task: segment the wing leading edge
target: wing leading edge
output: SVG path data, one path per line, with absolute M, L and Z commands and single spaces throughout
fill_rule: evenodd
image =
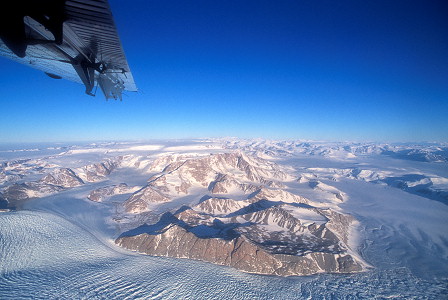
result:
M 84 84 L 86 94 L 95 95 L 98 84 L 106 98 L 122 99 L 122 91 L 137 91 L 136 86 L 116 30 L 109 4 L 106 0 L 14 0 L 9 3 L 14 4 L 0 11 L 0 55 L 21 63 L 43 71 L 49 76 L 56 79 L 62 78 Z

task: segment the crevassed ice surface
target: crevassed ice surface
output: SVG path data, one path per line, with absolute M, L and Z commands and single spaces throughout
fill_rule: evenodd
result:
M 278 277 L 247 274 L 234 269 L 197 261 L 146 256 L 123 250 L 112 243 L 117 233 L 114 226 L 108 218 L 113 207 L 110 203 L 93 203 L 85 199 L 85 194 L 92 186 L 82 186 L 55 195 L 29 201 L 22 211 L 0 213 L 0 299 L 21 299 L 25 298 L 46 299 L 224 299 L 445 299 L 448 292 L 446 235 L 440 234 L 447 225 L 447 206 L 442 203 L 382 185 L 360 181 L 348 182 L 341 180 L 332 184 L 347 194 L 350 199 L 341 205 L 346 212 L 354 214 L 361 223 L 360 242 L 360 254 L 374 269 L 364 273 L 345 275 L 324 274 L 304 277 Z M 331 162 L 332 168 L 341 162 Z M 325 161 L 315 162 L 311 165 L 321 164 Z
M 323 275 L 306 277 L 286 278 L 246 274 L 227 267 L 215 266 L 211 264 L 181 259 L 160 258 L 124 253 L 101 242 L 82 228 L 55 215 L 41 212 L 22 211 L 17 213 L 6 213 L 0 218 L 1 238 L 1 283 L 0 288 L 1 298 L 40 298 L 93 299 L 97 298 L 164 299 L 245 299 L 347 299 L 384 297 L 426 299 L 436 299 L 442 295 L 447 281 L 427 280 L 416 277 L 408 268 L 396 266 L 383 267 L 366 273 L 351 275 Z M 385 260 L 393 260 L 392 256 Z

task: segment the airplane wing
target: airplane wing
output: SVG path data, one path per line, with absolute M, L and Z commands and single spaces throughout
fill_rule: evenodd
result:
M 106 98 L 122 99 L 122 91 L 137 91 L 135 83 L 118 36 L 108 1 L 104 0 L 16 0 L 8 2 L 8 6 L 4 6 L 0 12 L 0 55 L 34 68 L 41 70 L 52 78 L 58 79 L 62 78 L 84 84 L 86 93 L 93 96 L 99 86 Z

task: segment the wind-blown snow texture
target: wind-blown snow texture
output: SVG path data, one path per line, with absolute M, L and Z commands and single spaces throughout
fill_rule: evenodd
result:
M 448 292 L 448 197 L 448 145 L 412 145 L 338 144 L 307 142 L 244 141 L 236 140 L 162 141 L 154 143 L 113 143 L 83 146 L 22 149 L 0 150 L 0 205 L 14 206 L 23 210 L 0 212 L 0 298 L 15 299 L 32 297 L 38 299 L 61 298 L 82 299 L 109 298 L 182 299 L 298 299 L 351 299 L 358 298 L 443 299 Z M 185 193 L 174 186 L 167 193 L 175 200 L 144 203 L 142 212 L 127 212 L 123 204 L 148 186 L 148 179 L 163 171 L 163 167 L 183 156 L 203 156 L 212 153 L 228 153 L 235 151 L 279 164 L 291 178 L 284 179 L 281 188 L 311 201 L 322 210 L 329 209 L 354 216 L 361 224 L 350 233 L 349 245 L 373 268 L 361 273 L 340 275 L 322 274 L 304 277 L 282 277 L 247 274 L 235 269 L 192 260 L 141 255 L 118 247 L 113 241 L 121 234 L 151 221 L 156 222 L 162 212 L 174 210 L 183 205 L 194 206 L 204 202 L 200 209 L 208 210 L 207 200 L 195 198 L 214 187 L 199 188 L 192 184 Z M 225 208 L 237 209 L 253 187 L 236 185 L 232 180 L 219 180 L 221 187 L 232 193 L 232 201 L 224 201 L 225 207 L 213 207 L 218 215 Z M 293 212 L 304 221 L 319 224 L 325 221 L 321 215 L 306 209 L 298 209 Z

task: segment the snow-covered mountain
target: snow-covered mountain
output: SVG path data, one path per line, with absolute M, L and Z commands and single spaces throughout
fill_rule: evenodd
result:
M 396 144 L 374 143 L 363 143 L 341 142 L 337 143 L 321 142 L 280 141 L 252 140 L 238 140 L 223 141 L 226 148 L 233 149 L 243 149 L 247 152 L 256 152 L 275 157 L 282 156 L 290 156 L 302 154 L 332 158 L 347 159 L 374 154 L 379 155 L 384 155 L 399 159 L 429 162 L 448 162 L 448 144 Z
M 344 273 L 365 270 L 365 264 L 355 256 L 350 255 L 352 251 L 347 244 L 349 228 L 354 226 L 356 220 L 348 216 L 337 218 L 328 218 L 339 214 L 335 212 L 330 213 L 313 206 L 311 200 L 286 191 L 286 182 L 293 181 L 294 177 L 286 172 L 285 168 L 261 158 L 238 151 L 234 152 L 189 157 L 183 156 L 158 158 L 154 168 L 161 171 L 150 178 L 147 186 L 131 195 L 123 204 L 126 212 L 139 213 L 150 211 L 153 203 L 169 202 L 180 195 L 187 195 L 199 189 L 206 193 L 198 204 L 192 207 L 184 207 L 181 212 L 167 216 L 163 215 L 157 223 L 145 226 L 154 226 L 159 229 L 136 234 L 131 230 L 117 239 L 116 243 L 125 248 L 152 255 L 192 258 L 235 267 L 244 271 L 274 275 L 304 275 L 322 272 L 339 272 Z M 327 223 L 342 229 L 333 233 Z M 247 195 L 240 200 L 231 199 L 235 195 L 240 196 Z
M 28 170 L 39 170 L 39 175 L 47 170 L 49 172 L 39 179 L 32 181 L 24 181 L 17 184 L 15 179 L 1 191 L 0 198 L 8 202 L 10 207 L 14 207 L 21 204 L 24 200 L 37 197 L 42 197 L 57 193 L 64 190 L 80 186 L 90 182 L 95 182 L 103 180 L 118 166 L 121 157 L 113 159 L 108 159 L 102 162 L 85 166 L 81 168 L 74 169 L 68 168 L 61 168 L 57 165 L 46 164 L 47 168 L 32 166 L 23 167 L 17 166 L 13 169 L 16 171 L 21 169 L 20 178 L 27 178 Z M 6 164 L 6 167 L 2 170 L 8 170 L 10 164 Z M 43 164 L 38 160 L 37 165 Z M 30 161 L 26 161 L 26 164 L 29 165 Z M 13 165 L 18 164 L 15 161 Z
M 117 195 L 126 194 L 134 192 L 140 188 L 138 187 L 131 187 L 129 186 L 125 183 L 119 183 L 121 184 L 106 186 L 91 191 L 87 197 L 89 200 L 97 202 L 101 202 L 105 200 L 106 198 Z
M 251 157 L 239 152 L 232 153 L 222 153 L 203 156 L 165 156 L 157 159 L 151 167 L 154 170 L 162 170 L 150 178 L 146 186 L 131 196 L 124 204 L 127 212 L 141 212 L 151 209 L 143 203 L 160 202 L 165 202 L 180 195 L 187 195 L 194 189 L 206 189 L 212 193 L 217 194 L 241 193 L 245 194 L 255 192 L 262 186 L 275 187 L 283 187 L 281 180 L 293 180 L 293 177 L 285 172 L 282 167 L 257 157 Z

